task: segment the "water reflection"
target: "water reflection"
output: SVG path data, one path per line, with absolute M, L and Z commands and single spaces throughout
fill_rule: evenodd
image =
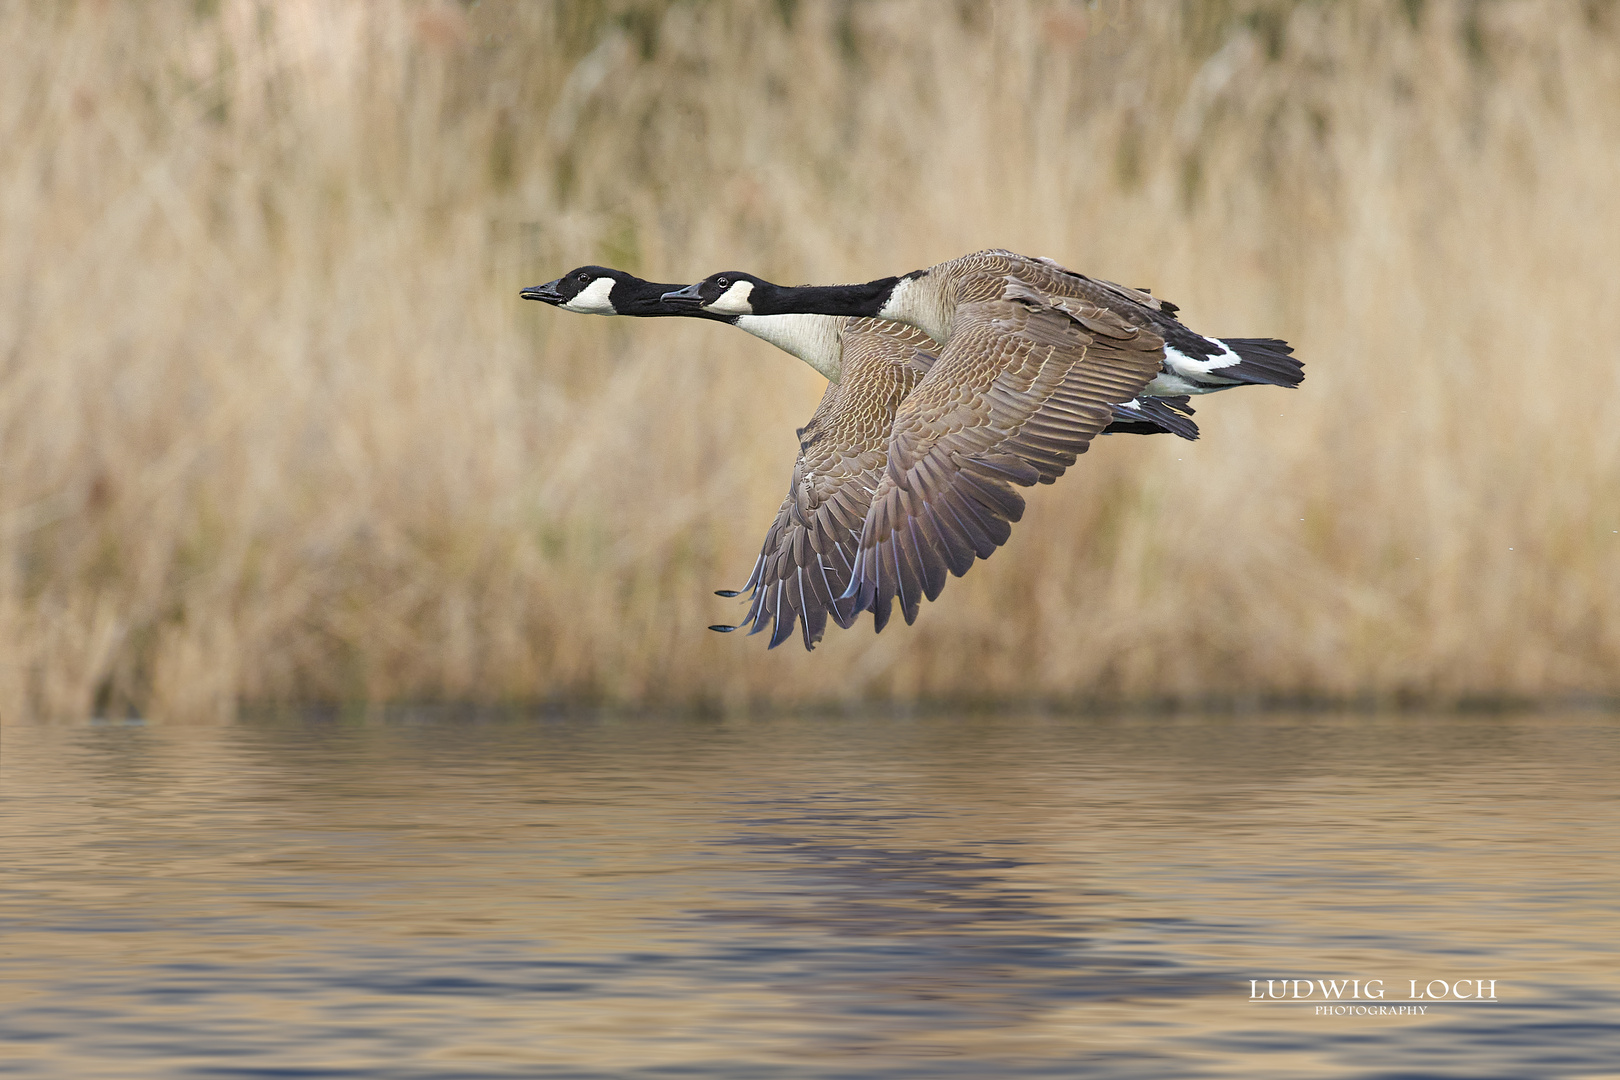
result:
M 1615 1060 L 1613 967 L 1620 934 L 1615 722 L 1605 716 L 788 719 L 739 723 L 408 713 L 357 724 L 314 715 L 213 729 L 8 727 L 0 763 L 5 890 L 0 899 L 0 1076 L 755 1076 L 1584 1075 Z M 1419 978 L 1497 978 L 1504 998 L 1494 1006 L 1442 1005 L 1403 1020 L 1317 1018 L 1309 1005 L 1248 1003 L 1249 978 Z

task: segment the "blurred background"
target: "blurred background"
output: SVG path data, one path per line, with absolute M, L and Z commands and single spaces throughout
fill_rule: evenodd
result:
M 0 4 L 0 622 L 0 716 L 221 717 L 246 704 L 444 700 L 708 708 L 1022 701 L 1195 703 L 1325 700 L 1446 704 L 1620 693 L 1620 209 L 1620 8 L 1609 2 L 933 2 L 929 0 L 472 4 L 292 0 L 143 5 L 85 2 Z M 808 367 L 726 326 L 571 315 L 518 299 L 517 290 L 593 261 L 674 283 L 737 267 L 790 283 L 868 280 L 994 245 L 1042 256 L 1173 299 L 1204 333 L 1288 338 L 1308 367 L 1301 390 L 1247 389 L 1199 401 L 1202 441 L 1107 437 L 1054 487 L 1036 489 L 1009 545 L 925 607 L 915 627 L 831 629 L 815 653 L 704 629 L 741 613 L 711 590 L 742 585 L 787 483 L 801 426 L 825 385 Z

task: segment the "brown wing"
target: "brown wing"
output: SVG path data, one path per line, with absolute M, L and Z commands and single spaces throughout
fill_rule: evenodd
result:
M 807 650 L 823 637 L 828 616 L 847 629 L 862 609 L 844 595 L 852 573 L 860 532 L 885 461 L 885 452 L 895 412 L 932 364 L 937 344 L 921 330 L 884 320 L 850 319 L 843 330 L 843 373 L 839 382 L 830 384 L 812 419 L 800 432 L 800 450 L 790 489 L 768 531 L 753 572 L 742 591 L 751 591 L 749 612 L 742 622 L 755 634 L 774 623 L 769 645 L 772 649 L 788 639 L 797 621 Z
M 999 249 L 973 253 L 936 268 L 959 268 L 970 273 L 972 282 L 981 282 L 990 277 L 1012 276 L 1060 303 L 1067 298 L 1082 300 L 1088 305 L 1110 309 L 1125 322 L 1157 332 L 1170 325 L 1179 326 L 1177 305 L 1154 296 L 1147 289 L 1136 289 L 1081 274 L 1049 258 L 1034 258 Z M 960 299 L 975 299 L 969 295 Z
M 898 597 L 907 623 L 914 621 L 921 598 L 936 599 L 949 572 L 961 577 L 976 558 L 986 558 L 1010 536 L 1010 523 L 1020 519 L 1024 500 L 1011 486 L 1055 481 L 1110 421 L 1113 404 L 1132 399 L 1160 369 L 1163 339 L 1104 308 L 1066 297 L 1058 308 L 1022 281 L 1001 276 L 1001 298 L 959 304 L 951 340 L 925 378 L 904 401 L 895 417 L 884 471 L 862 530 L 855 580 L 849 591 L 858 611 L 872 606 L 877 631 L 887 623 L 891 601 Z
M 1041 281 L 1039 286 L 1050 293 L 1085 297 L 1122 313 L 1122 305 L 1145 308 L 1173 319 L 1179 309 L 1177 305 L 1152 295 L 1148 289 L 1131 288 L 1081 274 L 1066 267 L 1049 258 L 1042 257 L 1033 261 L 1052 272 L 1057 281 Z

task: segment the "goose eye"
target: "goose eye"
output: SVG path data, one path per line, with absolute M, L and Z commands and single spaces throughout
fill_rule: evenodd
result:
M 716 281 L 717 286 L 721 288 L 725 288 L 730 284 L 729 279 L 722 277 Z

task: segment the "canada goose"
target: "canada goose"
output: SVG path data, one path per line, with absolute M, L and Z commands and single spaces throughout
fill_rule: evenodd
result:
M 625 272 L 594 264 L 578 268 L 549 283 L 522 289 L 519 296 L 575 312 L 643 317 L 697 317 L 732 324 L 802 359 L 834 384 L 839 381 L 842 335 L 852 322 L 848 317 L 796 314 L 763 315 L 713 312 L 687 302 L 664 299 L 681 287 L 650 282 Z M 1172 434 L 1195 441 L 1199 433 L 1185 395 L 1160 395 L 1124 401 L 1114 408 L 1112 420 L 1102 433 Z M 887 339 L 895 334 L 891 319 L 862 320 L 861 333 L 877 332 Z M 923 346 L 937 353 L 937 343 L 929 338 Z
M 524 289 L 519 295 L 571 311 L 648 317 L 693 316 L 729 322 L 799 357 L 829 379 L 829 386 L 809 423 L 799 431 L 800 450 L 789 492 L 778 512 L 743 591 L 750 591 L 750 607 L 742 623 L 756 633 L 773 623 L 770 648 L 786 640 L 798 620 L 807 650 L 823 637 L 827 615 L 847 629 L 864 609 L 847 593 L 861 528 L 884 465 L 893 417 L 901 402 L 931 366 L 939 346 L 919 330 L 887 320 L 815 315 L 723 315 L 660 299 L 678 286 L 655 283 L 606 267 L 585 265 L 547 284 Z M 1198 433 L 1185 398 L 1121 402 L 1107 431 L 1142 433 L 1170 432 L 1194 440 Z M 715 626 L 725 632 L 739 627 Z
M 920 328 L 943 345 L 931 369 L 895 415 L 886 463 L 860 536 L 860 555 L 848 591 L 882 628 L 896 597 L 908 624 L 914 621 L 921 598 L 936 599 L 949 573 L 958 576 L 1006 541 L 1025 504 L 1013 487 L 1053 482 L 1109 423 L 1118 404 L 1147 396 L 1206 393 L 1248 383 L 1296 386 L 1304 376 L 1287 343 L 1274 339 L 1214 339 L 1195 334 L 1174 318 L 1177 307 L 1141 291 L 1086 277 L 1048 260 L 993 249 L 904 275 L 854 285 L 784 288 L 747 273 L 721 272 L 663 298 L 714 314 L 755 315 L 806 313 L 891 319 Z

